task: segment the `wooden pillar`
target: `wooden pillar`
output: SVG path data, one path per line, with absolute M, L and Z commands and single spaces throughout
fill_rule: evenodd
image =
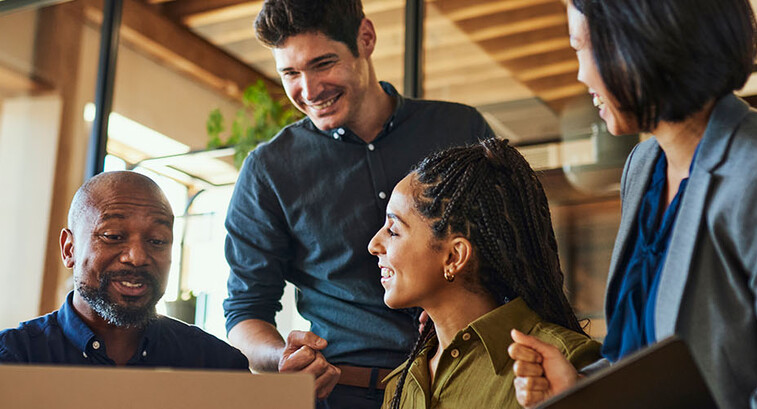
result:
M 51 86 L 60 97 L 62 102 L 62 108 L 59 139 L 48 232 L 47 248 L 44 254 L 45 260 L 39 312 L 43 314 L 59 308 L 65 289 L 66 278 L 70 276 L 70 272 L 62 265 L 58 240 L 61 228 L 67 225 L 67 212 L 72 196 L 83 180 L 84 160 L 86 145 L 79 142 L 76 133 L 76 121 L 80 121 L 82 116 L 80 107 L 76 107 L 76 96 L 83 24 L 82 8 L 78 1 L 43 8 L 39 11 L 36 37 L 34 65 L 35 75 Z

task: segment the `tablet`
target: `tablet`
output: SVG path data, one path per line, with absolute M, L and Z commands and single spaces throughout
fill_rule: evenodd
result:
M 685 343 L 677 337 L 670 337 L 629 356 L 606 369 L 598 372 L 580 381 L 575 387 L 544 402 L 538 409 L 597 409 L 601 408 L 624 409 L 689 409 L 693 408 L 706 409 L 718 409 L 712 396 Z

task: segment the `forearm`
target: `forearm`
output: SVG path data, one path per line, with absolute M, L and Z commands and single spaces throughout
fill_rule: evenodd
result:
M 250 319 L 237 323 L 228 333 L 228 338 L 231 344 L 238 348 L 247 357 L 251 367 L 254 371 L 261 372 L 278 372 L 278 365 L 285 347 L 285 342 L 274 326 L 266 321 L 255 319 Z

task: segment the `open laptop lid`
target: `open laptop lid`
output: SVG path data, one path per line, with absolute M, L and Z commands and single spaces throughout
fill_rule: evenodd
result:
M 24 365 L 0 365 L 0 408 L 112 409 L 190 408 L 301 409 L 313 409 L 315 405 L 314 382 L 312 376 L 275 374 L 255 375 L 242 372 L 127 368 L 49 366 Z
M 575 387 L 544 402 L 538 409 L 597 409 L 601 408 L 626 409 L 689 409 L 693 408 L 708 409 L 718 409 L 711 394 L 702 377 L 685 343 L 677 337 L 670 337 L 636 353 L 601 371 L 579 382 Z

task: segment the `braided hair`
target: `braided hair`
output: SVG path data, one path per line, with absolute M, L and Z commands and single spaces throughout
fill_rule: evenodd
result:
M 441 240 L 452 234 L 462 235 L 470 241 L 474 250 L 473 268 L 478 273 L 470 275 L 475 282 L 466 284 L 488 293 L 500 306 L 519 296 L 543 319 L 585 335 L 563 291 L 563 274 L 560 267 L 556 242 L 546 195 L 534 171 L 520 153 L 505 140 L 492 138 L 471 146 L 451 148 L 431 155 L 422 161 L 412 172 L 415 176 L 411 183 L 416 211 L 428 222 L 435 238 Z M 409 357 L 399 381 L 390 408 L 399 408 L 404 382 L 411 365 L 432 333 L 428 322 Z

